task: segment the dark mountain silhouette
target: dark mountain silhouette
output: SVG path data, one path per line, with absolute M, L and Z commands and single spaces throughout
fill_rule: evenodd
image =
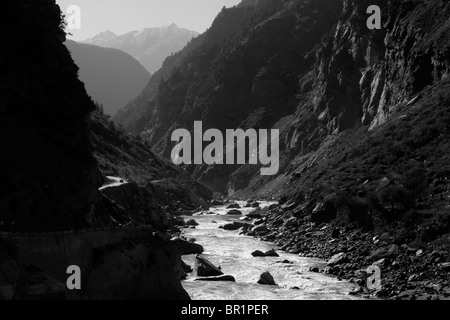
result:
M 112 32 L 108 30 L 82 42 L 84 43 L 99 46 L 119 49 L 129 54 L 139 61 L 150 73 L 156 72 L 161 66 L 163 62 L 167 57 L 183 48 L 186 44 L 198 35 L 196 32 L 181 28 L 174 24 L 169 26 L 157 28 L 148 28 L 138 31 L 132 31 L 122 35 L 116 35 Z
M 21 1 L 8 4 L 4 12 L 8 12 L 8 17 L 1 29 L 1 63 L 2 75 L 0 85 L 0 116 L 2 134 L 0 158 L 2 183 L 1 188 L 0 212 L 3 229 L 24 231 L 47 230 L 56 230 L 67 227 L 79 228 L 85 226 L 84 217 L 91 211 L 91 207 L 99 199 L 98 190 L 103 181 L 92 154 L 88 116 L 95 107 L 77 76 L 77 67 L 73 62 L 67 49 L 62 43 L 65 39 L 65 34 L 59 27 L 60 23 L 59 8 L 51 1 Z M 34 35 L 29 35 L 32 28 Z
M 85 84 L 87 92 L 94 100 L 103 105 L 104 112 L 109 115 L 113 115 L 121 108 L 141 93 L 150 78 L 150 74 L 145 69 L 142 65 L 131 56 L 124 52 L 119 50 L 84 44 L 68 40 L 65 43 L 70 52 L 72 57 L 79 68 L 79 78 Z
M 169 162 L 157 156 L 143 143 L 116 128 L 89 97 L 82 82 L 78 78 L 78 69 L 64 43 L 66 39 L 61 11 L 54 0 L 25 0 L 5 3 L 2 10 L 8 14 L 1 19 L 0 32 L 0 128 L 2 136 L 0 143 L 0 171 L 2 182 L 0 186 L 0 299 L 131 299 L 189 299 L 180 282 L 182 274 L 180 255 L 175 246 L 168 241 L 168 230 L 178 230 L 170 213 L 197 208 L 212 198 L 212 192 Z M 68 266 L 75 263 L 82 268 L 84 290 L 68 292 L 66 285 Z M 107 182 L 106 175 L 117 175 L 126 180 L 116 185 L 100 188 Z M 113 51 L 100 49 L 108 56 Z M 136 263 L 146 266 L 136 270 Z
M 60 28 L 59 8 L 50 1 L 33 5 L 26 3 L 10 6 L 11 13 L 23 18 L 35 8 L 38 12 L 49 10 L 41 21 L 37 16 L 28 23 L 19 25 L 15 33 L 21 39 L 27 32 L 27 27 L 36 23 L 38 38 L 29 44 L 13 40 L 13 35 L 3 31 L 5 41 L 12 44 L 2 47 L 2 66 L 5 76 L 0 84 L 1 92 L 1 118 L 4 137 L 1 143 L 2 183 L 1 214 L 2 229 L 9 231 L 42 231 L 105 227 L 85 217 L 94 213 L 93 209 L 102 201 L 98 190 L 104 182 L 105 175 L 120 175 L 144 189 L 151 181 L 167 178 L 168 182 L 164 187 L 164 192 L 170 192 L 171 187 L 177 188 L 178 184 L 190 187 L 183 206 L 198 206 L 205 203 L 201 198 L 211 199 L 211 192 L 193 180 L 185 173 L 171 163 L 153 154 L 147 146 L 116 128 L 100 110 L 87 94 L 84 85 L 78 78 L 78 69 L 64 43 L 66 35 Z M 31 55 L 28 45 L 34 45 L 40 54 Z M 196 190 L 203 194 L 199 198 L 191 192 Z M 160 206 L 168 199 L 163 198 Z

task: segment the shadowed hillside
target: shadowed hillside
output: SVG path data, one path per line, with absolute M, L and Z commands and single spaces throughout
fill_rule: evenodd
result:
M 65 43 L 70 52 L 72 57 L 79 68 L 79 75 L 80 79 L 85 85 L 87 93 L 91 96 L 93 100 L 103 105 L 104 112 L 109 115 L 113 115 L 121 108 L 141 93 L 150 78 L 150 75 L 141 64 L 128 54 L 119 50 L 104 48 L 96 46 L 79 43 L 68 40 Z
M 78 78 L 78 69 L 64 43 L 66 36 L 61 12 L 54 0 L 24 1 L 7 2 L 2 9 L 7 14 L 0 24 L 0 127 L 2 138 L 0 142 L 0 172 L 2 180 L 0 188 L 0 300 L 23 299 L 189 299 L 179 280 L 185 274 L 181 269 L 180 253 L 175 245 L 169 242 L 172 232 L 179 231 L 169 214 L 181 209 L 190 210 L 206 204 L 212 195 L 208 189 L 195 181 L 188 175 L 155 155 L 143 145 L 114 127 L 87 94 L 84 85 Z M 85 290 L 69 291 L 66 285 L 68 265 L 80 265 Z M 122 175 L 122 183 L 101 188 L 107 174 Z M 164 186 L 157 185 L 152 179 L 168 179 Z

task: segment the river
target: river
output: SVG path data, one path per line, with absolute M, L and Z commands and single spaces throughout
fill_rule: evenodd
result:
M 218 227 L 230 222 L 239 220 L 240 216 L 227 216 L 225 206 L 220 206 L 209 209 L 214 215 L 195 215 L 184 219 L 194 219 L 199 225 L 194 229 L 184 229 L 183 235 L 189 238 L 193 238 L 204 247 L 204 256 L 215 265 L 221 267 L 224 274 L 234 276 L 237 282 L 217 282 L 195 281 L 195 272 L 189 275 L 188 279 L 182 282 L 183 286 L 193 300 L 273 300 L 336 299 L 361 299 L 348 294 L 358 286 L 321 273 L 309 272 L 310 266 L 318 266 L 323 267 L 326 263 L 317 259 L 306 258 L 276 250 L 280 257 L 252 257 L 251 252 L 256 250 L 267 251 L 273 248 L 277 249 L 275 244 L 261 241 L 255 238 L 246 236 L 240 236 L 237 231 L 226 231 Z M 270 271 L 278 286 L 257 285 L 260 274 L 266 271 Z M 195 255 L 183 256 L 184 261 L 194 267 Z M 254 210 L 250 208 L 240 209 L 244 215 Z M 260 202 L 262 208 L 272 203 Z M 282 263 L 283 260 L 290 260 L 290 264 Z

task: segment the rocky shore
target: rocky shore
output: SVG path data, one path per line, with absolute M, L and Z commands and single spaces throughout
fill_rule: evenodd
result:
M 264 209 L 258 209 L 249 216 L 245 216 L 240 220 L 250 220 L 251 224 L 242 225 L 240 231 L 242 235 L 254 236 L 263 240 L 276 243 L 280 250 L 306 257 L 318 258 L 327 261 L 326 265 L 313 266 L 310 271 L 329 274 L 359 285 L 359 289 L 348 294 L 396 300 L 435 300 L 450 299 L 450 280 L 448 276 L 450 269 L 450 257 L 448 249 L 448 235 L 427 243 L 404 233 L 399 226 L 388 228 L 381 233 L 373 231 L 363 231 L 357 227 L 350 224 L 341 227 L 334 221 L 327 223 L 311 223 L 311 216 L 299 216 L 297 205 L 288 203 L 280 205 L 276 204 Z M 381 273 L 381 289 L 368 289 L 367 278 L 372 275 L 367 273 L 368 266 L 379 266 Z

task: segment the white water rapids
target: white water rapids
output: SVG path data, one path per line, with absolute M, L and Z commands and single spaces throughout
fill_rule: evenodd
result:
M 204 256 L 216 266 L 220 266 L 225 275 L 233 275 L 237 282 L 219 282 L 195 281 L 195 270 L 182 284 L 193 300 L 272 300 L 335 299 L 359 299 L 348 294 L 358 286 L 320 273 L 314 273 L 309 271 L 310 266 L 324 266 L 324 262 L 316 259 L 306 258 L 276 250 L 280 257 L 252 257 L 251 252 L 256 250 L 267 251 L 273 248 L 277 249 L 275 244 L 261 241 L 252 237 L 238 235 L 238 231 L 226 231 L 218 227 L 233 221 L 239 221 L 240 216 L 227 216 L 225 206 L 221 206 L 209 209 L 214 215 L 195 215 L 191 217 L 183 217 L 187 220 L 193 219 L 200 225 L 193 229 L 184 229 L 183 235 L 188 238 L 193 238 L 204 247 Z M 278 286 L 257 285 L 260 274 L 266 271 L 270 271 Z M 195 255 L 182 257 L 184 261 L 194 267 Z M 238 209 L 245 215 L 255 209 L 249 208 Z M 272 203 L 260 202 L 262 208 Z M 287 259 L 293 264 L 286 264 L 280 263 Z M 240 202 L 241 208 L 244 203 Z M 293 290 L 292 287 L 299 287 Z

